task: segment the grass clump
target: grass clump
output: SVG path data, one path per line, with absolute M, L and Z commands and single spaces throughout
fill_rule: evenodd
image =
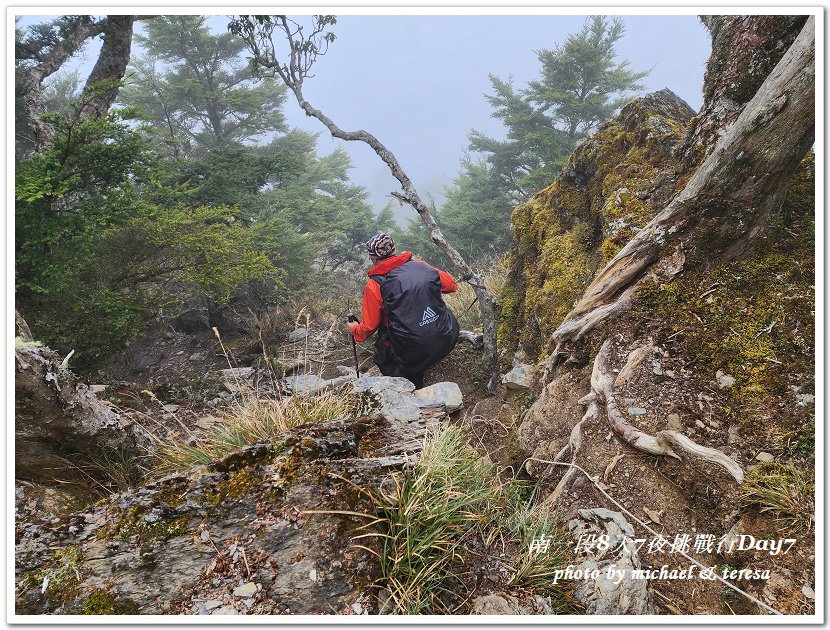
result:
M 251 399 L 234 405 L 212 429 L 202 432 L 194 432 L 182 424 L 184 435 L 178 432 L 164 436 L 154 435 L 156 446 L 154 468 L 154 475 L 162 476 L 175 472 L 183 472 L 195 466 L 208 464 L 247 446 L 271 440 L 277 435 L 301 424 L 319 422 L 347 415 L 351 410 L 352 403 L 349 398 L 332 392 L 325 392 L 319 395 L 304 397 L 296 396 L 274 399 Z
M 556 541 L 545 554 L 529 554 L 530 540 L 543 534 L 559 541 L 553 521 L 545 514 L 532 510 L 523 498 L 528 488 L 516 479 L 499 480 L 492 464 L 488 463 L 468 444 L 466 431 L 456 426 L 443 426 L 427 436 L 420 459 L 397 480 L 393 491 L 376 495 L 383 547 L 381 557 L 382 578 L 389 593 L 390 612 L 397 614 L 446 614 L 455 612 L 463 605 L 461 593 L 475 591 L 474 576 L 486 574 L 490 580 L 500 580 L 493 586 L 509 590 L 529 590 L 563 599 L 550 580 L 560 560 Z
M 744 507 L 751 505 L 759 505 L 761 512 L 772 512 L 776 521 L 786 527 L 795 531 L 812 530 L 815 507 L 815 492 L 814 481 L 809 472 L 775 462 L 766 462 L 751 470 L 741 488 L 741 501 Z

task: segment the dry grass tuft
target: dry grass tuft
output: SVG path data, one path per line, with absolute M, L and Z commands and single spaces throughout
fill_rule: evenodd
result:
M 158 477 L 177 472 L 184 472 L 195 466 L 209 463 L 250 445 L 267 441 L 288 430 L 301 424 L 319 422 L 345 416 L 351 412 L 351 403 L 348 398 L 334 392 L 325 392 L 315 396 L 303 397 L 295 396 L 276 399 L 253 398 L 236 404 L 224 414 L 219 423 L 211 430 L 197 432 L 181 424 L 182 431 L 164 435 L 150 432 L 156 446 L 152 476 Z
M 813 528 L 815 508 L 815 490 L 813 477 L 809 472 L 775 462 L 765 462 L 751 471 L 741 487 L 741 501 L 743 506 L 758 505 L 761 511 L 772 513 L 776 521 L 793 531 L 808 531 Z
M 559 607 L 564 606 L 561 594 L 551 582 L 554 569 L 561 563 L 556 541 L 546 554 L 528 554 L 531 539 L 544 534 L 559 540 L 554 523 L 545 515 L 532 509 L 522 498 L 525 487 L 515 479 L 499 480 L 492 465 L 484 461 L 470 445 L 464 429 L 446 424 L 427 436 L 420 459 L 396 480 L 394 491 L 374 496 L 380 519 L 365 527 L 379 527 L 382 533 L 365 535 L 381 537 L 383 545 L 381 560 L 384 585 L 389 591 L 390 612 L 397 614 L 449 614 L 457 611 L 459 597 L 470 574 L 486 570 L 504 580 L 504 589 L 528 590 L 553 596 Z

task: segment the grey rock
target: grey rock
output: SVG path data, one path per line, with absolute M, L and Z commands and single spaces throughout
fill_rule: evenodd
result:
M 61 460 L 77 461 L 79 455 L 92 461 L 99 461 L 103 451 L 120 451 L 130 454 L 145 450 L 151 446 L 151 440 L 138 425 L 131 423 L 126 415 L 119 415 L 97 398 L 93 391 L 69 370 L 62 367 L 63 358 L 47 347 L 15 349 L 15 415 L 14 419 L 15 439 L 15 477 L 38 482 L 72 481 L 76 478 L 84 484 L 88 484 L 88 475 L 79 469 L 76 474 L 68 466 L 55 466 Z
M 644 415 L 648 413 L 648 409 L 641 407 L 636 407 L 632 406 L 628 407 L 627 411 L 629 415 L 636 416 Z
M 244 584 L 235 588 L 233 592 L 234 597 L 240 597 L 245 598 L 250 597 L 256 594 L 259 590 L 257 584 L 253 582 L 248 582 Z
M 737 444 L 740 440 L 739 434 L 740 428 L 738 425 L 733 425 L 728 428 L 727 432 L 727 436 L 728 444 Z
M 623 579 L 618 584 L 614 584 L 614 580 L 606 578 L 605 569 L 612 563 L 629 576 L 633 570 L 642 568 L 635 546 L 631 544 L 620 545 L 626 538 L 633 539 L 634 529 L 621 513 L 602 508 L 580 509 L 577 518 L 569 521 L 568 526 L 575 541 L 585 534 L 607 535 L 610 545 L 606 550 L 581 554 L 586 559 L 575 568 L 585 571 L 599 570 L 599 577 L 595 580 L 584 580 L 579 582 L 574 590 L 574 597 L 584 606 L 586 614 L 597 615 L 655 614 L 657 610 L 652 601 L 651 590 L 648 580 Z
M 798 394 L 795 396 L 796 404 L 799 406 L 806 406 L 811 405 L 815 402 L 815 397 L 810 394 Z
M 442 402 L 445 406 L 448 413 L 456 411 L 462 408 L 463 404 L 463 396 L 459 386 L 453 382 L 440 382 L 415 391 L 414 395 L 420 398 L 426 398 Z
M 514 367 L 506 374 L 502 376 L 501 381 L 507 389 L 514 390 L 527 390 L 534 386 L 535 382 L 534 378 L 535 370 L 533 366 L 525 364 L 521 364 Z
M 208 600 L 204 602 L 203 601 L 202 605 L 206 610 L 210 611 L 222 606 L 223 602 L 220 600 Z
M 160 362 L 162 357 L 156 355 L 144 354 L 140 354 L 134 359 L 132 367 L 133 372 L 139 373 L 144 371 L 148 368 L 156 365 Z
M 513 362 L 513 367 L 520 366 L 518 365 L 526 364 L 528 360 L 528 356 L 526 352 L 521 348 L 514 353 Z
M 247 379 L 252 377 L 255 371 L 253 367 L 242 367 L 238 368 L 230 368 L 219 370 L 223 379 Z
M 519 604 L 515 597 L 501 595 L 491 594 L 476 598 L 472 603 L 471 609 L 471 613 L 477 615 L 517 615 L 521 613 Z
M 774 461 L 775 458 L 774 455 L 768 452 L 762 451 L 756 455 L 755 459 L 762 462 L 769 462 Z
M 441 400 L 414 395 L 415 389 L 414 385 L 406 379 L 398 377 L 362 377 L 353 382 L 353 390 L 359 395 L 358 414 L 369 414 L 378 413 L 391 419 L 408 422 L 412 422 L 426 418 L 438 418 L 446 415 L 446 404 Z
M 320 390 L 324 384 L 325 380 L 315 375 L 298 375 L 285 378 L 283 381 L 288 392 L 296 394 L 303 394 L 312 393 Z
M 391 474 L 414 462 L 424 438 L 427 422 L 400 422 L 377 416 L 346 420 L 330 420 L 304 425 L 275 437 L 272 442 L 254 445 L 185 474 L 171 475 L 148 486 L 125 492 L 91 506 L 82 514 L 73 514 L 43 525 L 33 524 L 18 533 L 15 550 L 16 613 L 21 614 L 49 614 L 59 607 L 67 615 L 80 613 L 87 593 L 99 588 L 128 597 L 141 614 L 169 614 L 182 602 L 219 601 L 216 589 L 226 583 L 230 593 L 240 598 L 236 607 L 245 612 L 243 600 L 254 596 L 260 583 L 262 602 L 296 614 L 328 614 L 350 608 L 368 584 L 380 578 L 380 564 L 374 553 L 352 546 L 354 530 L 362 521 L 345 512 L 372 513 L 375 508 L 370 499 L 351 491 L 352 484 L 376 493 Z M 78 595 L 59 601 L 40 592 L 40 584 L 32 585 L 28 576 L 52 566 L 58 550 L 76 547 L 80 553 Z M 227 552 L 232 541 L 248 540 L 245 553 L 262 552 L 280 568 L 275 575 L 270 564 L 251 566 L 252 574 L 241 585 L 237 579 L 205 581 L 218 548 Z M 274 519 L 263 523 L 256 515 L 257 504 L 267 501 Z M 210 608 L 216 616 L 240 612 L 230 604 Z M 368 538 L 361 543 L 379 553 L 381 544 Z M 196 606 L 193 612 L 208 611 L 206 606 Z M 184 498 L 171 505 L 171 496 Z M 240 557 L 236 566 L 245 574 Z M 311 510 L 318 511 L 310 518 L 305 514 Z
M 288 342 L 296 342 L 305 340 L 308 336 L 308 330 L 304 327 L 299 327 L 288 334 Z
M 400 377 L 389 377 L 383 376 L 379 377 L 365 376 L 357 380 L 354 385 L 354 391 L 358 393 L 366 392 L 371 393 L 380 393 L 384 391 L 395 391 L 403 393 L 410 393 L 415 391 L 415 386 L 407 379 Z
M 421 418 L 421 407 L 417 398 L 413 395 L 405 394 L 395 390 L 386 390 L 378 393 L 375 402 L 376 406 L 367 408 L 366 411 L 376 411 L 388 417 L 404 421 L 413 421 Z
M 716 374 L 716 379 L 719 389 L 726 389 L 731 387 L 735 385 L 736 380 L 735 378 L 719 370 L 718 370 Z
M 195 352 L 189 356 L 189 361 L 194 362 L 200 361 L 204 359 L 205 357 L 205 353 L 201 352 Z
M 188 310 L 177 316 L 170 322 L 175 331 L 192 334 L 211 330 L 210 318 L 208 309 L 204 307 L 199 307 Z

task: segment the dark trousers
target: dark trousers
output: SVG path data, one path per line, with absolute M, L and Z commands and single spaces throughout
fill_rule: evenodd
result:
M 374 362 L 384 376 L 397 377 L 402 377 L 408 379 L 415 385 L 416 389 L 421 389 L 423 386 L 424 372 L 413 372 L 407 371 L 398 361 L 393 350 L 390 345 L 386 345 L 387 341 L 387 337 L 381 334 L 379 330 L 375 344 L 375 353 L 373 358 Z

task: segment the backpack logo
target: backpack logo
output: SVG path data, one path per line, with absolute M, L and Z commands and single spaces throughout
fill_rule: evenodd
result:
M 424 310 L 422 320 L 419 325 L 422 327 L 431 323 L 435 322 L 438 318 L 437 314 L 429 307 Z

